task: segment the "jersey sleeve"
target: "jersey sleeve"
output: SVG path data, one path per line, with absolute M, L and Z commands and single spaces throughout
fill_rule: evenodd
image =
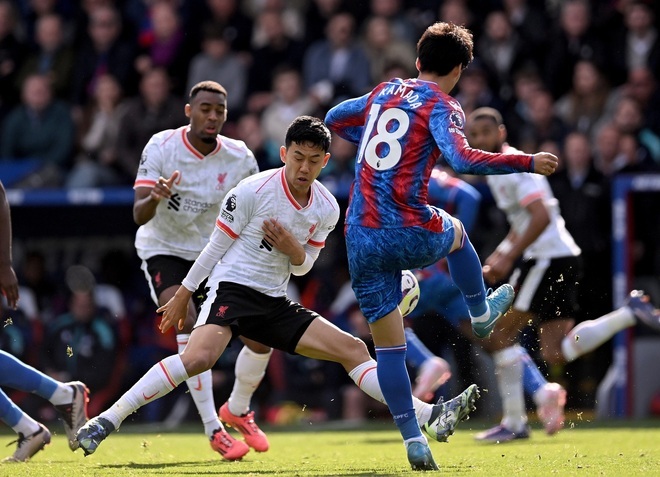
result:
M 237 238 L 248 223 L 252 217 L 255 205 L 255 194 L 244 186 L 240 184 L 228 192 L 224 200 L 219 214 L 216 220 L 216 227 L 233 239 Z
M 146 145 L 143 150 L 133 188 L 144 187 L 153 187 L 163 173 L 163 154 L 159 139 L 153 136 Z
M 366 113 L 365 112 L 368 101 L 369 93 L 360 97 L 349 99 L 344 101 L 330 109 L 326 115 L 325 122 L 329 129 L 344 139 L 355 144 L 359 144 L 363 132 Z
M 258 163 L 252 151 L 246 146 L 246 159 L 245 157 L 246 164 L 246 168 L 247 172 L 246 177 L 253 175 L 259 172 Z
M 339 208 L 337 207 L 329 214 L 321 225 L 314 232 L 311 238 L 308 240 L 307 245 L 321 249 L 325 246 L 325 242 L 328 236 L 336 226 L 339 219 Z
M 522 207 L 526 207 L 531 203 L 537 200 L 545 198 L 545 194 L 538 181 L 530 174 L 520 174 L 516 176 L 518 180 L 516 182 L 516 199 Z
M 532 155 L 522 154 L 491 153 L 470 147 L 464 132 L 465 116 L 463 111 L 457 103 L 448 106 L 439 102 L 430 116 L 430 130 L 446 162 L 457 172 L 461 174 L 489 175 L 506 174 L 520 172 L 533 172 L 533 166 Z

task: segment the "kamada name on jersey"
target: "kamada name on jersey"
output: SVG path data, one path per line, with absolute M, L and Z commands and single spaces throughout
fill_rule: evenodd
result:
M 409 88 L 404 85 L 400 84 L 391 84 L 390 86 L 383 88 L 379 94 L 379 96 L 384 95 L 395 95 L 399 96 L 408 102 L 411 108 L 415 109 L 421 106 L 423 104 L 419 100 L 419 95 Z

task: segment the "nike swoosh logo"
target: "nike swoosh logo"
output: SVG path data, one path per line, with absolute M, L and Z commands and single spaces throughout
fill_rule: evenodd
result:
M 492 322 L 493 324 L 503 316 L 502 312 L 498 312 L 498 314 Z
M 143 398 L 147 401 L 151 399 L 157 395 L 158 393 L 159 395 L 159 391 L 156 391 L 155 393 L 149 396 L 148 396 L 143 393 Z
M 202 383 L 200 378 L 198 375 L 197 384 L 197 385 L 193 387 L 195 390 L 200 391 L 202 390 Z

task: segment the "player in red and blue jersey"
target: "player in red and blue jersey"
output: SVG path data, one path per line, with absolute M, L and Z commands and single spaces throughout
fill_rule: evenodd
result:
M 329 128 L 345 139 L 357 144 L 356 173 L 346 217 L 346 241 L 352 285 L 363 313 L 368 320 L 376 349 L 379 381 L 390 411 L 405 443 L 409 462 L 414 470 L 432 470 L 437 468 L 427 443 L 414 418 L 410 381 L 405 365 L 406 343 L 398 304 L 401 298 L 401 270 L 425 267 L 447 256 L 452 279 L 461 291 L 469 309 L 474 333 L 480 337 L 488 336 L 499 318 L 507 311 L 513 298 L 513 289 L 506 284 L 487 296 L 483 280 L 480 261 L 460 222 L 443 210 L 428 204 L 428 180 L 439 155 L 457 172 L 475 174 L 500 174 L 522 172 L 553 173 L 557 165 L 557 158 L 548 152 L 531 155 L 494 154 L 470 148 L 463 132 L 465 117 L 460 104 L 449 95 L 473 57 L 473 35 L 465 28 L 448 23 L 439 22 L 429 26 L 418 42 L 416 65 L 420 75 L 415 79 L 394 79 L 379 85 L 367 95 L 342 102 L 327 113 L 326 122 Z M 464 395 L 465 400 L 474 400 L 477 394 L 475 390 Z

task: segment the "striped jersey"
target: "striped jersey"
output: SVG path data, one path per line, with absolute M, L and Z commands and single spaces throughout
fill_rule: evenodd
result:
M 506 215 L 511 228 L 519 236 L 528 228 L 531 216 L 525 206 L 537 200 L 542 200 L 547 208 L 550 218 L 550 222 L 541 234 L 523 253 L 523 259 L 555 258 L 580 255 L 581 251 L 566 228 L 564 220 L 560 213 L 559 205 L 545 176 L 535 174 L 522 173 L 505 176 L 488 176 L 487 181 L 497 205 Z M 509 152 L 518 152 L 513 148 L 505 144 L 503 150 Z
M 264 238 L 262 226 L 266 219 L 274 218 L 297 239 L 301 245 L 323 248 L 328 235 L 335 227 L 339 217 L 339 207 L 335 198 L 319 181 L 313 181 L 309 202 L 304 208 L 295 200 L 289 189 L 283 168 L 264 171 L 242 181 L 228 193 L 216 222 L 216 227 L 234 241 L 211 273 L 209 280 L 228 281 L 250 287 L 269 296 L 285 296 L 290 276 L 290 258 L 270 245 Z
M 218 135 L 216 148 L 209 154 L 204 156 L 192 146 L 186 136 L 190 126 L 186 126 L 173 130 L 165 130 L 154 135 L 144 148 L 133 188 L 153 187 L 160 177 L 169 178 L 176 169 L 182 174 L 172 188 L 173 196 L 168 200 L 160 200 L 154 217 L 137 230 L 135 244 L 138 255 L 143 261 L 156 255 L 171 255 L 190 261 L 195 260 L 208 241 L 214 228 L 215 221 L 226 193 L 241 180 L 259 171 L 257 163 L 252 153 L 243 142 Z
M 394 78 L 377 86 L 374 90 L 364 96 L 347 100 L 334 107 L 328 112 L 325 121 L 329 128 L 343 138 L 358 145 L 354 181 L 345 223 L 375 228 L 395 228 L 426 224 L 441 232 L 442 221 L 434 219 L 434 212 L 428 207 L 428 188 L 429 176 L 440 155 L 457 173 L 476 174 L 500 174 L 533 171 L 532 155 L 493 154 L 469 147 L 464 132 L 465 116 L 459 102 L 441 91 L 436 83 L 415 79 Z

